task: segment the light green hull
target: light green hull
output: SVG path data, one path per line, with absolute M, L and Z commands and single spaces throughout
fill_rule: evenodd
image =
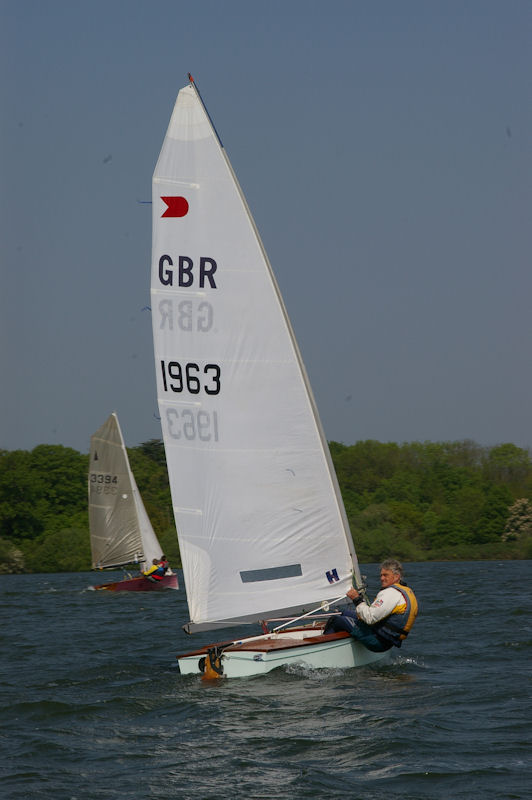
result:
M 314 668 L 345 669 L 365 666 L 390 659 L 390 652 L 376 653 L 370 651 L 347 634 L 335 634 L 323 636 L 314 630 L 285 631 L 247 638 L 223 648 L 221 659 L 223 677 L 236 678 L 264 674 L 280 666 L 302 665 Z M 177 657 L 181 674 L 201 674 L 208 647 L 204 649 Z

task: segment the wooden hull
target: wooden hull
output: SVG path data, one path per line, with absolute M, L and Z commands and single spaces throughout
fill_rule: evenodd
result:
M 222 672 L 221 677 L 244 677 L 266 673 L 280 666 L 292 665 L 303 665 L 315 668 L 350 668 L 364 666 L 389 659 L 390 651 L 379 653 L 371 652 L 345 632 L 335 633 L 325 635 L 315 628 L 298 628 L 248 638 L 235 642 L 218 643 L 177 657 L 181 674 L 203 674 L 209 649 L 215 647 L 222 648 L 220 665 Z
M 149 580 L 143 576 L 140 576 L 119 581 L 92 586 L 91 588 L 95 590 L 116 591 L 160 591 L 166 589 L 179 589 L 178 585 L 177 574 L 164 575 L 161 581 L 155 582 Z

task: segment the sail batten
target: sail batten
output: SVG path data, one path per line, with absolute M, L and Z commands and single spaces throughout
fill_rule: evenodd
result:
M 158 401 L 191 622 L 203 626 L 254 615 L 278 614 L 288 607 L 300 609 L 346 590 L 358 565 L 328 448 L 301 355 L 276 281 L 254 221 L 230 163 L 194 84 L 180 90 L 155 170 L 153 184 L 152 316 Z M 287 567 L 283 579 L 242 581 L 241 574 L 256 575 L 262 570 Z M 191 192 L 187 184 L 198 184 Z

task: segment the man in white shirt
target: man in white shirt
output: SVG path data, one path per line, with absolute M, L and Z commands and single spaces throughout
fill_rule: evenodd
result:
M 417 601 L 413 592 L 404 582 L 402 565 L 394 559 L 388 559 L 381 564 L 380 575 L 381 589 L 372 604 L 368 605 L 355 588 L 348 590 L 347 595 L 355 605 L 355 609 L 345 609 L 341 614 L 330 617 L 324 629 L 324 634 L 342 631 L 347 631 L 371 651 L 380 652 L 390 649 L 393 645 L 400 647 L 414 623 L 418 610 Z

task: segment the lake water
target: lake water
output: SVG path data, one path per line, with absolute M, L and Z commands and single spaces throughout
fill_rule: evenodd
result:
M 0 576 L 2 651 L 0 672 L 2 764 L 0 768 L 0 796 L 6 800 L 49 798 L 55 800 L 168 800 L 341 798 L 351 800 L 510 799 L 531 797 L 530 735 L 531 562 L 514 562 L 409 564 L 406 574 L 420 601 L 420 614 L 410 637 L 389 666 L 349 670 L 279 669 L 265 676 L 204 684 L 198 676 L 180 677 L 174 655 L 226 635 L 205 633 L 190 638 L 179 627 L 188 619 L 184 592 L 99 594 L 86 589 L 94 580 L 92 573 Z M 363 566 L 372 596 L 378 589 L 378 566 Z

